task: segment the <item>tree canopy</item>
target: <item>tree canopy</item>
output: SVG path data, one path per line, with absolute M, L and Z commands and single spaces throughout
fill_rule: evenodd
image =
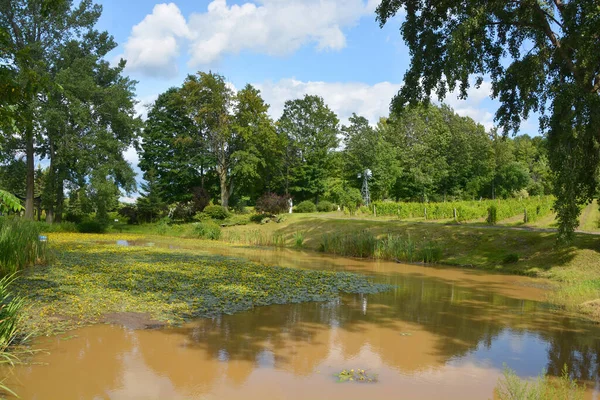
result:
M 600 125 L 600 49 L 600 11 L 597 0 L 525 0 L 516 2 L 497 0 L 484 2 L 476 0 L 383 0 L 377 8 L 377 17 L 382 26 L 399 12 L 406 13 L 401 29 L 402 35 L 410 50 L 411 64 L 405 75 L 404 84 L 393 103 L 394 108 L 401 109 L 408 104 L 427 102 L 434 93 L 442 99 L 449 91 L 457 89 L 463 98 L 467 96 L 467 90 L 473 82 L 478 87 L 486 77 L 492 81 L 492 96 L 499 99 L 501 105 L 496 114 L 496 120 L 506 133 L 518 131 L 522 121 L 536 112 L 540 114 L 540 129 L 548 138 L 550 164 L 556 176 L 554 188 L 557 198 L 556 205 L 562 238 L 569 238 L 577 224 L 580 206 L 597 196 L 598 184 Z

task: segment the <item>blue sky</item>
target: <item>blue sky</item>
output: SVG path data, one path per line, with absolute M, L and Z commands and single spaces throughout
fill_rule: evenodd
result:
M 265 99 L 271 106 L 270 113 L 275 120 L 280 116 L 285 101 L 301 97 L 306 93 L 321 95 L 344 123 L 353 112 L 366 117 L 373 123 L 388 113 L 390 100 L 400 87 L 403 76 L 409 64 L 409 53 L 399 33 L 402 15 L 396 17 L 381 29 L 375 19 L 374 10 L 380 0 L 178 0 L 168 3 L 143 0 L 96 0 L 104 6 L 98 29 L 110 31 L 120 46 L 107 56 L 112 62 L 124 57 L 127 61 L 126 74 L 137 80 L 138 112 L 144 114 L 144 105 L 152 102 L 158 94 L 170 87 L 181 85 L 187 74 L 210 70 L 223 74 L 236 89 L 250 82 L 261 90 Z M 493 116 L 499 103 L 489 98 L 491 86 L 488 81 L 480 89 L 470 88 L 468 100 L 458 100 L 455 94 L 450 93 L 445 100 L 460 115 L 469 116 L 489 129 L 493 126 Z M 537 134 L 536 120 L 531 120 L 522 127 L 522 133 Z M 137 156 L 132 149 L 126 156 L 133 164 L 137 164 Z

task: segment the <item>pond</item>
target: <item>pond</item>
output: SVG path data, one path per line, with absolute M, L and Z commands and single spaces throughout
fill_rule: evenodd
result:
M 295 251 L 216 247 L 205 251 L 242 257 L 267 264 L 352 271 L 369 275 L 376 281 L 396 285 L 393 291 L 372 295 L 347 295 L 330 302 L 260 307 L 248 312 L 192 321 L 179 328 L 138 330 L 116 325 L 95 325 L 54 337 L 37 339 L 34 347 L 45 350 L 34 357 L 31 364 L 16 367 L 5 383 L 25 399 L 396 399 L 489 399 L 505 364 L 523 377 L 535 377 L 544 370 L 558 376 L 566 363 L 574 377 L 588 385 L 588 398 L 597 398 L 599 381 L 600 327 L 554 311 L 543 301 L 548 292 L 540 281 L 520 277 L 485 274 L 474 271 L 337 258 Z M 363 369 L 378 379 L 376 383 L 337 382 L 334 375 L 344 369 Z

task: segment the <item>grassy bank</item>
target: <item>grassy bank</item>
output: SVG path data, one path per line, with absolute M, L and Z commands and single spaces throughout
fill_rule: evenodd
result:
M 360 275 L 353 274 L 266 266 L 237 259 L 208 255 L 197 250 L 179 250 L 149 247 L 122 247 L 100 243 L 105 240 L 114 243 L 118 239 L 138 240 L 138 235 L 86 235 L 70 233 L 57 233 L 49 235 L 55 259 L 50 266 L 30 268 L 23 273 L 17 283 L 16 289 L 28 297 L 28 304 L 25 317 L 25 329 L 35 335 L 52 333 L 81 325 L 102 321 L 107 314 L 125 312 L 146 314 L 154 320 L 167 323 L 178 323 L 188 318 L 243 311 L 256 306 L 326 300 L 334 298 L 340 293 L 372 293 L 388 289 L 386 285 L 373 284 Z

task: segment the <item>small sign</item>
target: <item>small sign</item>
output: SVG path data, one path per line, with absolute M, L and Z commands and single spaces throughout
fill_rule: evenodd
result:
M 40 235 L 39 237 L 39 241 L 42 242 L 46 242 L 48 241 L 48 237 L 43 235 Z

